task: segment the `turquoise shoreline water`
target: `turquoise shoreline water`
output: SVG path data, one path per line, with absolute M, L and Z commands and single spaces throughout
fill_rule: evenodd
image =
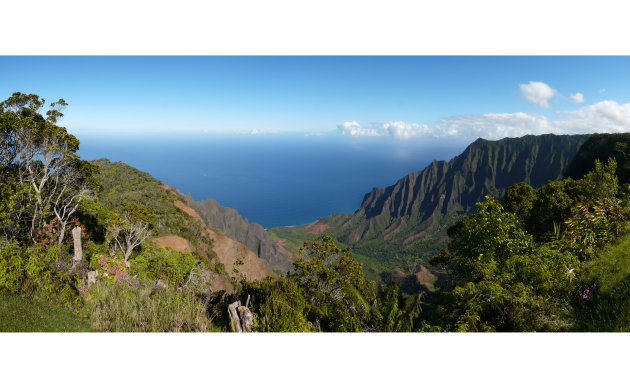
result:
M 80 154 L 83 159 L 107 158 L 113 161 L 122 161 L 151 175 L 185 193 L 191 193 L 195 200 L 214 198 L 222 205 L 234 208 L 251 222 L 256 222 L 267 228 L 276 226 L 305 224 L 334 213 L 350 213 L 358 208 L 365 194 L 373 188 L 391 185 L 406 174 L 420 170 L 433 160 L 447 160 L 464 150 L 464 146 L 443 143 L 419 144 L 382 139 L 355 139 L 338 136 L 307 137 L 296 135 L 233 136 L 221 136 L 133 138 L 117 138 L 113 136 L 78 136 L 81 140 Z

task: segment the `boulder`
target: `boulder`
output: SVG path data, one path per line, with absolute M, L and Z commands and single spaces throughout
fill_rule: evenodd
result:
M 160 279 L 159 279 L 155 282 L 154 287 L 156 289 L 163 289 L 168 288 L 168 287 L 167 283 L 166 283 Z
M 89 271 L 87 274 L 87 283 L 88 289 L 91 285 L 95 284 L 98 276 L 98 271 Z
M 238 312 L 240 317 L 241 323 L 241 325 L 243 332 L 251 332 L 253 327 L 254 319 L 253 315 L 249 308 L 244 306 L 239 306 L 238 308 Z

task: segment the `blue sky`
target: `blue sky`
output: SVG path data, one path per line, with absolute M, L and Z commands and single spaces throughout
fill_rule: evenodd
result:
M 79 135 L 104 132 L 145 133 L 204 133 L 266 134 L 292 132 L 304 134 L 343 134 L 349 136 L 390 136 L 402 139 L 417 137 L 498 137 L 531 133 L 577 133 L 593 131 L 622 131 L 630 122 L 630 86 L 630 57 L 267 57 L 20 57 L 2 56 L 0 60 L 0 98 L 4 99 L 15 91 L 35 93 L 50 101 L 63 97 L 69 104 L 63 124 Z

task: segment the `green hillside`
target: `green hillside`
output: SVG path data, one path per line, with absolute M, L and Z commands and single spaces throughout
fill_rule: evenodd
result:
M 518 138 L 508 138 L 497 141 L 477 140 L 460 155 L 447 162 L 435 161 L 422 170 L 405 176 L 394 185 L 384 188 L 377 188 L 366 194 L 360 208 L 355 213 L 347 215 L 333 215 L 320 221 L 330 227 L 324 231 L 336 237 L 339 241 L 352 247 L 356 254 L 366 258 L 366 272 L 373 276 L 396 267 L 410 273 L 420 265 L 429 266 L 428 261 L 447 245 L 446 231 L 448 227 L 461 217 L 474 211 L 478 202 L 488 195 L 501 199 L 509 186 L 523 181 L 537 188 L 551 180 L 559 179 L 588 135 L 562 136 L 551 135 L 529 136 Z M 290 241 L 301 240 L 309 235 L 307 227 L 271 228 L 274 237 Z

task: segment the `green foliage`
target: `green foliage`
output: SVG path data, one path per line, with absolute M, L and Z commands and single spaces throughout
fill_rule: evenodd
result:
M 573 270 L 578 264 L 577 258 L 569 252 L 563 251 L 557 246 L 546 244 L 534 251 L 511 255 L 502 262 L 488 262 L 479 271 L 482 275 L 475 281 L 460 282 L 453 290 L 450 310 L 451 318 L 453 322 L 452 329 L 458 331 L 551 331 L 568 330 L 571 326 L 571 292 L 574 288 L 575 278 Z
M 616 174 L 617 167 L 617 163 L 615 159 L 609 158 L 608 162 L 604 164 L 599 160 L 595 161 L 594 169 L 589 172 L 582 180 L 587 199 L 586 204 L 591 204 L 597 201 L 606 200 L 610 200 L 618 194 L 619 184 L 618 178 Z
M 54 221 L 60 226 L 56 230 L 59 248 L 63 241 L 66 226 L 74 216 L 80 202 L 91 195 L 101 185 L 95 175 L 98 171 L 98 167 L 81 160 L 76 153 L 79 147 L 78 138 L 66 132 L 66 128 L 57 125 L 59 119 L 63 117 L 62 110 L 68 105 L 62 99 L 49 105 L 49 110 L 44 114 L 45 101 L 36 95 L 17 92 L 0 104 L 0 220 L 1 230 L 7 240 L 15 239 L 36 241 L 40 233 Z
M 153 243 L 147 243 L 143 245 L 142 252 L 131 260 L 130 274 L 144 280 L 150 280 L 161 279 L 174 287 L 179 287 L 183 286 L 189 276 L 191 271 L 198 263 L 198 259 L 193 253 L 187 252 L 178 252 L 160 247 Z
M 593 260 L 586 262 L 581 270 L 580 285 L 576 293 L 577 317 L 577 331 L 630 331 L 630 234 L 625 234 L 615 243 L 608 246 L 600 252 Z
M 93 329 L 99 331 L 148 332 L 192 332 L 213 330 L 213 326 L 205 311 L 203 303 L 193 294 L 163 290 L 152 292 L 150 288 L 135 289 L 124 283 L 99 282 L 90 289 L 86 299 L 86 310 L 90 315 L 91 324 Z
M 601 249 L 608 243 L 617 239 L 622 227 L 622 222 L 626 220 L 630 214 L 628 209 L 624 209 L 618 199 L 604 197 L 591 207 L 581 204 L 576 205 L 572 217 L 565 222 L 566 226 L 566 236 L 570 240 L 572 245 L 577 245 L 583 256 L 590 257 L 593 253 L 595 249 Z
M 379 300 L 379 307 L 381 318 L 379 327 L 379 331 L 390 332 L 408 332 L 413 330 L 414 326 L 414 320 L 421 314 L 422 293 L 417 293 L 406 297 L 402 294 L 399 286 L 391 282 L 386 288 Z
M 618 320 L 613 321 L 610 314 L 623 314 L 625 303 L 600 290 L 598 284 L 613 283 L 602 279 L 619 267 L 617 260 L 611 269 L 609 252 L 604 254 L 608 262 L 598 257 L 598 252 L 620 236 L 630 214 L 630 210 L 619 197 L 616 160 L 610 159 L 606 165 L 596 160 L 593 170 L 579 180 L 568 179 L 549 183 L 534 192 L 522 183 L 509 188 L 505 198 L 506 211 L 491 198 L 480 204 L 476 213 L 457 222 L 448 230 L 451 240 L 448 251 L 433 260 L 437 264 L 444 264 L 453 266 L 454 281 L 451 292 L 443 294 L 442 305 L 435 309 L 440 317 L 437 321 L 449 329 L 465 331 L 560 331 L 583 327 L 597 327 L 594 317 L 601 317 L 603 326 L 617 330 L 623 326 Z M 623 280 L 619 282 L 618 292 L 624 293 Z M 519 221 L 523 221 L 531 235 L 524 230 Z
M 450 316 L 451 328 L 458 331 L 514 331 L 567 330 L 571 323 L 570 295 L 575 279 L 573 272 L 579 261 L 561 242 L 552 242 L 537 246 L 532 237 L 524 231 L 515 215 L 505 211 L 499 203 L 491 197 L 487 197 L 486 202 L 478 204 L 478 212 L 459 221 L 448 231 L 452 238 L 449 249 L 454 261 L 455 284 L 449 301 L 450 305 L 446 314 Z M 445 253 L 444 258 L 450 257 Z
M 308 318 L 313 323 L 316 330 L 344 332 L 349 331 L 369 331 L 375 327 L 378 316 L 378 311 L 372 307 L 377 297 L 377 290 L 375 282 L 364 282 L 361 264 L 357 262 L 349 248 L 343 250 L 337 247 L 332 236 L 324 235 L 309 243 L 305 243 L 300 255 L 294 262 L 294 270 L 291 275 L 295 280 L 310 307 Z
M 308 332 L 313 331 L 313 324 L 307 320 L 307 317 L 310 307 L 295 282 L 283 275 L 276 279 L 268 277 L 259 282 L 246 283 L 241 292 L 252 296 L 252 311 L 255 317 L 255 323 L 254 330 L 264 332 Z
M 94 162 L 100 167 L 100 178 L 104 186 L 99 199 L 106 207 L 120 214 L 124 212 L 123 207 L 133 204 L 140 205 L 152 209 L 153 213 L 152 225 L 157 235 L 174 234 L 186 238 L 194 244 L 201 238 L 200 228 L 195 226 L 191 217 L 179 209 L 173 206 L 173 202 L 179 199 L 174 193 L 162 187 L 162 183 L 148 174 L 140 171 L 122 162 L 113 163 L 106 159 L 100 159 Z
M 505 193 L 503 205 L 506 210 L 516 215 L 521 222 L 528 218 L 534 205 L 536 197 L 536 191 L 531 186 L 524 182 L 523 182 L 510 186 Z
M 615 174 L 618 177 L 621 184 L 630 183 L 630 134 L 626 133 L 620 133 L 616 134 L 597 134 L 591 135 L 587 141 L 582 145 L 563 176 L 575 179 L 580 179 L 595 168 L 596 161 L 605 161 L 614 158 L 617 164 Z
M 52 303 L 69 308 L 79 308 L 82 302 L 77 289 L 79 281 L 77 277 L 68 275 L 63 269 L 62 263 L 59 258 L 59 250 L 54 246 L 35 245 L 24 249 L 20 244 L 0 242 L 0 292 L 10 293 L 47 300 Z
M 26 259 L 23 257 L 24 253 L 20 246 L 15 242 L 9 244 L 0 242 L 0 292 L 6 292 L 16 294 L 20 292 L 26 277 Z
M 536 195 L 529 218 L 525 222 L 525 226 L 528 232 L 532 234 L 538 240 L 542 240 L 546 239 L 548 235 L 554 231 L 554 224 L 562 225 L 572 214 L 574 206 L 578 203 L 583 203 L 587 201 L 584 188 L 583 182 L 570 179 L 565 180 L 550 182 L 536 190 Z
M 222 275 L 226 273 L 226 269 L 224 264 L 222 262 L 218 261 L 217 261 L 214 268 L 214 272 L 215 272 L 220 275 Z
M 451 240 L 449 244 L 449 250 L 457 254 L 455 261 L 456 266 L 455 273 L 458 278 L 465 280 L 476 280 L 484 276 L 489 267 L 503 263 L 510 255 L 525 253 L 533 249 L 533 239 L 524 231 L 515 215 L 509 212 L 505 212 L 501 204 L 494 198 L 486 196 L 486 202 L 477 203 L 478 211 L 472 215 L 461 219 L 448 229 L 448 233 Z

